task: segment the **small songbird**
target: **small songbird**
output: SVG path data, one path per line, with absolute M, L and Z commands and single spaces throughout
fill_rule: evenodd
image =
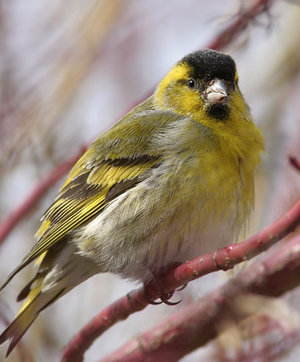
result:
M 175 263 L 180 263 L 234 241 L 250 215 L 254 200 L 254 174 L 264 147 L 262 135 L 254 124 L 248 107 L 240 91 L 235 63 L 230 56 L 216 51 L 206 49 L 189 54 L 176 63 L 159 84 L 153 95 L 137 106 L 110 129 L 98 137 L 74 166 L 53 203 L 43 216 L 41 225 L 37 233 L 37 242 L 21 263 L 10 275 L 1 289 L 22 269 L 36 259 L 38 269 L 34 277 L 20 292 L 16 300 L 26 300 L 14 320 L 0 336 L 0 343 L 10 340 L 8 355 L 40 312 L 80 283 L 97 273 L 111 272 L 132 280 L 146 282 Z

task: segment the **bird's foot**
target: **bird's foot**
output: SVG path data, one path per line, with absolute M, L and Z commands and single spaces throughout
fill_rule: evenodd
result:
M 148 300 L 149 304 L 156 305 L 164 303 L 164 304 L 172 306 L 177 305 L 181 302 L 181 300 L 174 302 L 170 301 L 175 291 L 164 292 L 164 287 L 162 281 L 162 277 L 169 271 L 181 264 L 179 263 L 174 263 L 165 267 L 161 268 L 158 272 L 152 270 L 151 273 L 153 275 L 153 279 L 148 283 L 144 284 L 146 295 L 148 290 L 150 292 L 149 287 L 151 290 L 151 285 L 155 287 L 155 289 L 159 291 L 159 297 L 157 298 L 154 300 L 149 296 Z M 182 290 L 186 287 L 186 284 L 176 290 Z M 155 300 L 159 298 L 160 302 Z M 147 293 L 150 294 L 152 293 Z

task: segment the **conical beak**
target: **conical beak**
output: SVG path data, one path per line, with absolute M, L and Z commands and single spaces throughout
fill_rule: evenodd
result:
M 207 89 L 205 90 L 204 95 L 205 100 L 209 103 L 215 103 L 224 104 L 227 102 L 228 98 L 227 88 L 223 81 L 217 78 L 213 80 L 212 80 Z

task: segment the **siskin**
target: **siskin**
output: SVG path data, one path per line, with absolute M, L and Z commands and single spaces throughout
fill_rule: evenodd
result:
M 2 288 L 23 268 L 37 258 L 38 269 L 35 276 L 18 295 L 17 301 L 25 300 L 15 319 L 0 336 L 0 343 L 10 340 L 8 354 L 33 322 L 40 312 L 77 285 L 96 273 L 111 272 L 133 280 L 146 282 L 154 275 L 176 263 L 180 263 L 221 246 L 237 238 L 253 207 L 254 197 L 254 172 L 260 161 L 260 154 L 264 147 L 262 135 L 253 123 L 249 108 L 240 92 L 236 67 L 231 56 L 207 49 L 189 54 L 175 64 L 158 86 L 154 94 L 135 108 L 110 129 L 97 138 L 73 168 L 55 200 L 42 218 L 42 223 L 37 233 L 37 242 L 21 263 L 10 275 Z

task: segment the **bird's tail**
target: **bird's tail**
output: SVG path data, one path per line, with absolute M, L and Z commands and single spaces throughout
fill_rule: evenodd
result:
M 26 299 L 12 323 L 8 326 L 0 336 L 0 345 L 6 341 L 9 340 L 9 345 L 7 355 L 11 352 L 21 338 L 40 313 L 43 310 L 77 285 L 94 274 L 98 270 L 93 263 L 85 257 L 74 253 L 74 245 L 68 244 L 59 252 L 56 250 L 49 250 L 40 256 L 36 262 L 40 267 L 33 279 L 22 289 L 17 298 L 17 302 Z M 11 278 L 9 276 L 8 282 Z
M 29 293 L 24 303 L 15 318 L 7 328 L 3 332 L 0 336 L 0 344 L 4 343 L 5 341 L 9 340 L 9 345 L 6 356 L 7 357 L 13 349 L 23 335 L 34 321 L 40 312 L 60 297 L 65 291 L 65 289 L 60 289 L 54 288 L 47 291 L 41 291 L 42 281 L 35 280 L 35 285 Z

